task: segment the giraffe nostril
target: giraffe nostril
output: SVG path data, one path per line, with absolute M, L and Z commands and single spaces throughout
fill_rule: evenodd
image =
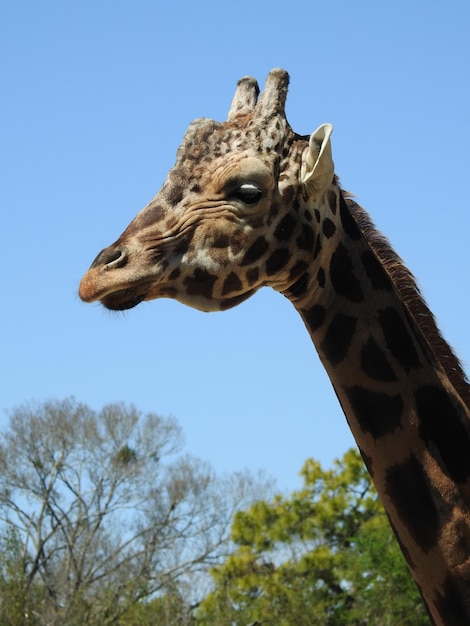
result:
M 97 256 L 90 267 L 97 267 L 110 266 L 114 268 L 118 268 L 124 266 L 127 262 L 127 256 L 123 250 L 116 248 L 109 247 L 101 251 Z

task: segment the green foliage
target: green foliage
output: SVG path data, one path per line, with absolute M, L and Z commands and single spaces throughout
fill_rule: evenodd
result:
M 195 622 L 193 616 L 191 608 L 181 590 L 174 589 L 168 589 L 166 593 L 150 601 L 136 603 L 130 607 L 128 611 L 119 618 L 118 626 L 195 626 Z
M 258 623 L 273 626 L 289 626 L 296 624 L 343 626 L 387 625 L 420 626 L 429 623 L 418 592 L 407 569 L 380 502 L 359 454 L 351 449 L 329 470 L 323 470 L 319 462 L 308 460 L 301 471 L 305 486 L 288 497 L 278 495 L 270 502 L 257 502 L 249 510 L 236 513 L 232 528 L 232 538 L 237 548 L 223 564 L 212 569 L 215 589 L 203 602 L 198 613 L 198 624 L 202 626 Z
M 0 538 L 0 623 L 4 626 L 22 626 L 28 624 L 36 625 L 38 623 L 35 617 L 33 608 L 37 605 L 38 598 L 34 588 L 28 588 L 22 560 L 22 545 L 17 530 L 8 527 Z

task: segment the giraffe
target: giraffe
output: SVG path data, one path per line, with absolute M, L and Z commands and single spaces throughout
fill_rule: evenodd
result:
M 110 310 L 125 310 L 145 301 L 167 296 L 202 311 L 222 311 L 238 305 L 263 286 L 270 286 L 288 298 L 301 316 L 330 379 L 357 444 L 382 501 L 405 558 L 434 624 L 459 625 L 470 622 L 470 389 L 460 363 L 440 334 L 411 274 L 383 236 L 375 228 L 366 212 L 341 188 L 334 170 L 331 146 L 332 125 L 324 124 L 308 137 L 295 133 L 286 120 L 285 107 L 289 78 L 284 69 L 271 70 L 262 93 L 252 77 L 240 79 L 225 123 L 202 118 L 191 123 L 177 152 L 176 162 L 158 193 L 113 244 L 100 252 L 81 281 L 79 294 L 84 302 L 99 301 Z

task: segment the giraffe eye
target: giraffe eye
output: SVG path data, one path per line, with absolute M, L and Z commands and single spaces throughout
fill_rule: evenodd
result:
M 257 185 L 250 183 L 246 183 L 241 185 L 233 192 L 233 196 L 237 199 L 248 205 L 253 205 L 257 203 L 262 198 L 263 192 Z

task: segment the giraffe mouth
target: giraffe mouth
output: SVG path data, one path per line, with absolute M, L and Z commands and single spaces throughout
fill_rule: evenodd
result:
M 142 289 L 136 288 L 126 288 L 109 294 L 100 299 L 101 304 L 107 309 L 117 311 L 121 311 L 133 308 L 145 300 L 146 294 Z

